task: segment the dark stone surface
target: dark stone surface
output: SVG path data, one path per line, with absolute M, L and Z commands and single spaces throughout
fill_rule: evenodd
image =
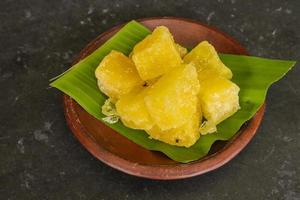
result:
M 258 133 L 245 150 L 232 161 L 220 169 L 202 176 L 179 181 L 151 181 L 130 176 L 114 170 L 95 159 L 82 147 L 72 135 L 65 122 L 61 102 L 61 95 L 58 91 L 48 88 L 48 80 L 68 68 L 73 58 L 88 42 L 107 29 L 117 24 L 133 19 L 154 16 L 178 16 L 192 18 L 216 26 L 236 38 L 254 55 L 276 58 L 300 60 L 300 1 L 261 0 L 245 1 L 239 0 L 187 1 L 140 1 L 136 0 L 114 1 L 100 1 L 58 0 L 54 1 L 30 0 L 23 1 L 9 0 L 0 0 L 0 7 L 0 140 L 0 199 L 209 199 L 280 199 L 293 200 L 300 199 L 300 74 L 299 64 L 282 80 L 271 87 L 268 94 L 266 114 Z

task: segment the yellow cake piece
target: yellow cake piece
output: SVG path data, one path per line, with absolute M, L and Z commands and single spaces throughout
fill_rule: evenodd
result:
M 147 94 L 145 98 L 145 103 L 149 113 L 152 118 L 157 126 L 162 130 L 167 130 L 173 128 L 177 128 L 181 126 L 186 123 L 191 115 L 196 112 L 196 109 L 198 101 L 198 93 L 200 88 L 196 70 L 193 64 L 183 65 L 179 66 L 163 76 L 156 82 L 148 88 Z
M 211 133 L 216 131 L 216 125 L 218 124 L 232 115 L 239 109 L 239 98 L 238 94 L 240 89 L 236 84 L 229 80 L 219 76 L 215 76 L 205 80 L 201 82 L 201 89 L 199 93 L 200 104 L 203 116 L 207 121 L 203 123 L 200 129 L 201 134 Z
M 132 59 L 136 66 L 138 72 L 140 76 L 143 80 L 148 80 L 153 79 L 162 75 L 168 72 L 181 64 L 182 60 L 174 42 L 173 37 L 167 28 L 163 26 L 159 26 L 153 31 L 151 35 L 149 35 L 143 40 L 136 45 L 133 50 Z
M 140 78 L 138 74 L 134 64 L 131 59 L 130 59 L 123 54 L 119 52 L 113 50 L 103 59 L 95 71 L 95 75 L 98 80 L 98 86 L 103 93 L 112 98 L 117 100 L 120 96 L 130 92 L 134 88 L 138 86 L 143 85 L 144 81 Z
M 121 96 L 121 98 L 117 101 L 116 105 L 116 109 L 118 114 L 121 119 L 122 122 L 128 127 L 135 129 L 140 129 L 147 130 L 152 128 L 154 124 L 154 123 L 149 114 L 144 102 L 144 99 L 147 92 L 147 89 L 142 88 L 138 88 L 125 95 Z
M 213 74 L 221 76 L 227 79 L 231 79 L 232 77 L 232 73 L 230 69 L 223 64 L 218 55 L 216 50 L 215 49 L 209 42 L 205 41 L 204 41 L 200 43 L 187 54 L 184 58 L 184 62 L 189 63 L 194 63 L 197 69 L 199 78 L 200 81 L 207 78 L 206 74 Z
M 200 136 L 199 128 L 202 117 L 202 115 L 200 109 L 198 109 L 195 113 L 190 116 L 189 116 L 188 120 L 185 124 L 180 127 L 163 131 L 157 126 L 155 126 L 151 129 L 146 131 L 150 136 L 150 137 L 172 145 L 188 147 L 192 146 L 198 140 Z

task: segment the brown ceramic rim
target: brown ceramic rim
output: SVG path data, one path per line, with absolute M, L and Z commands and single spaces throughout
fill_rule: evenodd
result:
M 250 141 L 255 134 L 260 124 L 264 114 L 265 104 L 260 108 L 252 119 L 248 121 L 246 125 L 242 127 L 240 131 L 219 151 L 209 156 L 204 157 L 203 159 L 185 164 L 179 163 L 175 165 L 148 165 L 131 162 L 112 153 L 97 144 L 93 138 L 89 134 L 79 119 L 74 106 L 76 103 L 72 98 L 65 94 L 63 95 L 64 111 L 67 122 L 72 132 L 82 145 L 95 157 L 113 168 L 134 176 L 152 179 L 163 180 L 170 180 L 187 178 L 203 174 L 218 168 L 225 164 L 235 157 Z M 143 22 L 149 20 L 162 19 L 179 20 L 197 24 L 208 28 L 221 34 L 234 43 L 239 47 L 241 52 L 247 53 L 245 49 L 236 41 L 226 34 L 213 27 L 211 27 L 193 20 L 174 17 L 159 17 L 155 18 L 148 18 L 137 20 Z M 112 28 L 98 36 L 96 39 L 91 42 L 80 52 L 79 56 L 75 60 L 74 64 L 91 53 L 92 46 L 99 44 L 99 41 L 109 33 L 114 32 L 121 28 L 125 24 L 121 24 Z

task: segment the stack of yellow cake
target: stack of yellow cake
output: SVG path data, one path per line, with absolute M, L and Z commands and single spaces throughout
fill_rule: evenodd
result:
M 216 125 L 232 115 L 239 109 L 239 96 L 238 98 L 239 87 L 231 81 L 232 75 L 231 70 L 224 65 L 220 59 L 214 47 L 206 41 L 200 43 L 188 53 L 186 49 L 175 42 L 171 33 L 165 26 L 159 26 L 150 35 L 136 45 L 129 57 L 117 51 L 111 51 L 101 62 L 95 73 L 100 90 L 108 96 L 111 101 L 115 103 L 117 113 L 121 120 L 127 127 L 144 130 L 148 133 L 150 137 L 172 145 L 189 147 L 195 143 L 199 138 L 201 134 L 213 133 L 217 131 Z

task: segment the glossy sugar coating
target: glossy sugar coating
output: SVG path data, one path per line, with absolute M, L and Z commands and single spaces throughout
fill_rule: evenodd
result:
M 231 70 L 224 65 L 220 59 L 217 52 L 213 46 L 208 42 L 204 41 L 200 43 L 193 49 L 184 57 L 184 62 L 189 63 L 194 63 L 197 69 L 199 78 L 200 81 L 207 78 L 206 74 L 213 74 L 221 76 L 225 78 L 230 79 L 232 78 L 232 74 Z
M 144 83 L 139 76 L 132 60 L 127 57 L 123 54 L 119 52 L 113 50 L 103 59 L 95 71 L 95 75 L 98 80 L 98 86 L 103 93 L 112 98 L 117 100 L 120 96 L 130 92 L 134 88 L 143 84 Z
M 199 138 L 200 136 L 199 127 L 202 117 L 201 111 L 199 108 L 195 113 L 190 116 L 189 117 L 187 122 L 180 127 L 163 131 L 157 126 L 155 126 L 151 129 L 147 131 L 151 138 L 156 139 L 169 144 L 179 146 L 189 147 L 193 145 Z
M 182 62 L 180 55 L 176 48 L 173 37 L 167 28 L 163 26 L 158 26 L 152 33 L 152 34 L 148 36 L 143 40 L 136 45 L 133 50 L 132 59 L 136 66 L 138 72 L 140 76 L 143 80 L 148 80 L 153 79 L 162 75 L 179 66 Z
M 128 127 L 135 129 L 140 129 L 147 130 L 152 128 L 154 124 L 153 120 L 151 118 L 145 105 L 144 99 L 147 92 L 147 90 L 143 88 L 138 88 L 136 89 L 135 89 L 131 92 L 122 96 L 121 97 L 116 103 L 116 109 L 118 114 L 121 119 L 122 122 Z
M 206 120 L 200 129 L 201 134 L 211 133 L 216 131 L 216 125 L 227 118 L 234 114 L 239 108 L 239 98 L 238 94 L 240 90 L 238 86 L 229 80 L 219 76 L 214 76 L 201 82 L 201 88 L 199 93 L 199 97 L 202 111 L 203 115 Z
M 200 88 L 196 70 L 193 64 L 185 65 L 186 64 L 179 66 L 163 76 L 149 88 L 147 94 L 145 98 L 145 103 L 149 113 L 152 118 L 157 126 L 162 130 L 166 130 L 179 127 L 186 123 L 191 115 L 196 112 L 198 101 L 198 93 Z

